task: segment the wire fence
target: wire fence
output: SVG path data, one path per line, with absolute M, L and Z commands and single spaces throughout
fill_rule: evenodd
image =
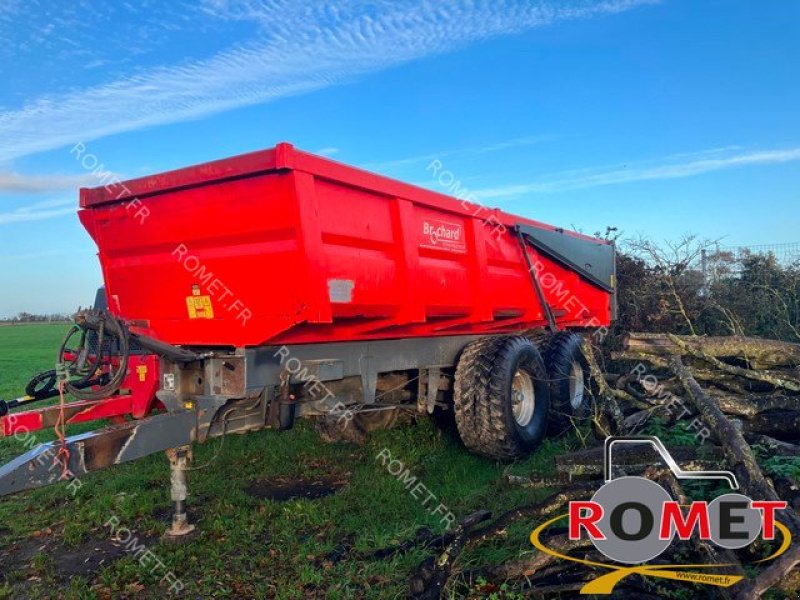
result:
M 790 243 L 764 245 L 742 246 L 719 246 L 717 252 L 720 253 L 729 253 L 734 261 L 740 261 L 749 256 L 756 255 L 773 255 L 779 263 L 786 265 L 791 264 L 800 260 L 800 242 Z
M 740 275 L 743 271 L 743 261 L 749 257 L 758 256 L 773 256 L 780 265 L 785 267 L 795 264 L 800 264 L 800 242 L 778 244 L 743 246 L 730 246 L 718 245 L 702 252 L 699 263 L 694 267 L 701 271 L 705 288 L 722 277 Z

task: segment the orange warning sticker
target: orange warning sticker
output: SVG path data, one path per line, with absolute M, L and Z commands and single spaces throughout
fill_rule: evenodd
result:
M 186 297 L 186 302 L 189 319 L 213 319 L 214 317 L 213 308 L 210 296 L 204 295 L 195 295 Z
M 145 365 L 140 365 L 136 367 L 136 371 L 140 382 L 145 382 L 146 380 L 147 375 L 148 371 L 148 367 Z

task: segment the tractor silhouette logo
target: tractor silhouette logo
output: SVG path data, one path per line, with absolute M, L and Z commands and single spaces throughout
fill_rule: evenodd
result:
M 791 544 L 791 532 L 777 518 L 778 511 L 787 509 L 787 502 L 753 500 L 738 492 L 739 485 L 735 475 L 727 471 L 685 471 L 680 468 L 659 438 L 650 436 L 610 437 L 605 441 L 604 456 L 605 482 L 589 501 L 570 502 L 568 513 L 557 517 L 539 526 L 531 535 L 531 543 L 539 550 L 557 558 L 611 571 L 584 585 L 581 594 L 608 595 L 625 578 L 633 574 L 728 588 L 741 581 L 744 576 L 721 573 L 720 569 L 736 566 L 732 564 L 717 564 L 651 565 L 647 563 L 661 556 L 675 540 L 699 539 L 727 550 L 743 549 L 761 538 L 776 547 L 770 556 L 755 563 L 761 565 L 770 562 L 786 552 Z M 654 481 L 641 477 L 613 477 L 613 452 L 619 445 L 649 445 L 656 450 L 675 477 L 680 480 L 714 480 L 725 482 L 731 491 L 717 497 L 712 502 L 696 501 L 684 506 L 672 499 L 668 492 Z M 575 558 L 548 548 L 541 540 L 544 531 L 566 519 L 568 523 L 569 539 L 575 541 L 588 538 L 597 551 L 613 562 L 607 563 Z

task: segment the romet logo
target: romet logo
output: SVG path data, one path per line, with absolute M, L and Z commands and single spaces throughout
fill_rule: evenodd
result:
M 627 577 L 635 574 L 728 588 L 742 580 L 743 576 L 723 574 L 713 571 L 730 565 L 650 565 L 644 564 L 663 554 L 675 539 L 687 540 L 694 536 L 726 549 L 742 549 L 760 538 L 770 542 L 779 540 L 778 548 L 768 557 L 754 564 L 763 564 L 775 559 L 787 551 L 791 543 L 791 534 L 788 528 L 776 519 L 776 512 L 787 508 L 787 502 L 755 501 L 739 493 L 727 493 L 709 502 L 692 502 L 688 507 L 675 502 L 661 486 L 651 480 L 640 477 L 612 478 L 612 453 L 615 446 L 622 444 L 649 444 L 655 448 L 678 479 L 723 480 L 735 491 L 739 487 L 735 475 L 727 471 L 689 472 L 680 469 L 661 441 L 654 436 L 607 438 L 605 446 L 605 483 L 589 501 L 570 502 L 568 514 L 557 517 L 538 527 L 531 535 L 531 542 L 539 550 L 561 559 L 612 570 L 583 586 L 581 594 L 611 594 L 617 584 Z M 607 564 L 571 557 L 547 548 L 541 541 L 543 531 L 566 518 L 568 522 L 569 540 L 579 540 L 586 535 L 597 550 L 616 564 Z

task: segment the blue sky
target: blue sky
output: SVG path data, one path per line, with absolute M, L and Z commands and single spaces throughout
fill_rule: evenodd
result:
M 298 0 L 209 0 L 198 2 L 54 2 L 5 0 L 0 6 L 0 208 L 0 317 L 26 311 L 68 311 L 90 302 L 101 279 L 93 245 L 76 218 L 77 188 L 96 181 L 69 152 L 80 141 L 113 173 L 133 177 L 267 147 L 281 140 L 410 182 L 442 190 L 426 167 L 437 158 L 481 203 L 590 233 L 614 224 L 627 234 L 668 240 L 689 232 L 736 246 L 800 241 L 798 202 L 800 198 L 800 90 L 800 3 L 747 0 L 466 1 L 380 0 L 327 3 Z

